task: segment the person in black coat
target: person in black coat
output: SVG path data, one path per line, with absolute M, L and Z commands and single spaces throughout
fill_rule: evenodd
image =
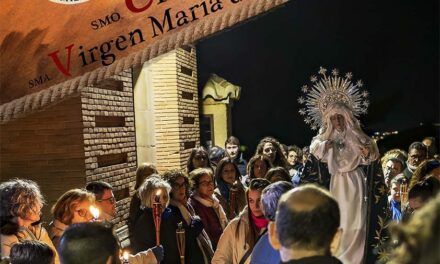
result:
M 161 179 L 153 177 L 146 180 L 139 189 L 139 196 L 141 199 L 142 209 L 140 214 L 132 227 L 131 240 L 131 246 L 133 253 L 135 253 L 146 250 L 152 247 L 156 246 L 156 232 L 152 209 L 155 199 L 159 199 L 163 209 L 161 217 L 160 236 L 160 243 L 163 247 L 164 251 L 164 260 L 160 263 L 167 264 L 180 264 L 180 255 L 177 243 L 176 230 L 180 222 L 185 230 L 185 241 L 188 248 L 192 242 L 203 230 L 203 225 L 200 220 L 195 219 L 190 225 L 187 225 L 180 212 L 176 207 L 168 207 L 169 195 L 171 188 L 169 184 Z M 193 263 L 190 258 L 190 254 L 185 254 L 185 263 Z

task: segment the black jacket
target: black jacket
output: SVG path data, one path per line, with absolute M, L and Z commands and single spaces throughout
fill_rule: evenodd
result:
M 162 215 L 160 233 L 160 243 L 164 249 L 164 259 L 160 262 L 163 264 L 180 264 L 180 256 L 177 244 L 176 235 L 176 230 L 178 226 L 178 223 L 182 222 L 185 232 L 186 247 L 185 258 L 185 263 L 203 263 L 202 252 L 192 252 L 196 247 L 193 245 L 197 245 L 196 238 L 203 228 L 203 224 L 195 226 L 194 225 L 188 226 L 183 219 L 179 210 L 174 207 L 167 207 Z M 141 213 L 132 227 L 131 242 L 131 247 L 134 254 L 156 246 L 156 241 L 155 226 L 151 208 L 146 208 L 141 211 Z M 190 257 L 194 259 L 189 259 Z

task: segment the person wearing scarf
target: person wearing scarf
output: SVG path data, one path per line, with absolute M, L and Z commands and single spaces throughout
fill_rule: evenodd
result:
M 240 177 L 240 173 L 238 168 L 231 158 L 227 157 L 221 160 L 218 164 L 215 174 L 215 179 L 218 187 L 214 190 L 214 194 L 217 198 L 222 206 L 229 220 L 237 217 L 246 205 L 245 190 L 241 182 Z M 232 202 L 231 191 L 235 189 L 235 198 Z
M 212 244 L 212 247 L 215 251 L 219 239 L 228 222 L 226 215 L 218 200 L 214 195 L 215 184 L 212 172 L 210 169 L 200 168 L 191 172 L 190 176 L 193 186 L 193 193 L 188 202 L 192 207 L 197 215 L 201 218 L 206 232 Z
M 189 191 L 189 180 L 186 174 L 180 170 L 171 170 L 164 173 L 163 177 L 172 187 L 170 195 L 170 203 L 169 207 L 181 213 L 183 219 L 188 226 L 195 225 L 195 222 L 202 224 L 200 217 L 197 216 L 192 206 L 188 203 Z M 189 263 L 199 264 L 209 264 L 213 255 L 213 251 L 211 242 L 207 234 L 202 228 L 200 232 L 195 233 L 191 232 L 188 237 L 189 241 L 186 242 L 186 256 L 185 260 Z
M 260 206 L 261 194 L 264 188 L 271 183 L 265 179 L 253 179 L 250 183 L 249 188 L 246 192 L 247 201 L 247 205 L 240 215 L 232 220 L 227 226 L 219 240 L 218 245 L 211 263 L 214 264 L 219 263 L 239 264 L 250 263 L 252 251 L 260 236 L 265 230 L 269 221 L 264 216 Z

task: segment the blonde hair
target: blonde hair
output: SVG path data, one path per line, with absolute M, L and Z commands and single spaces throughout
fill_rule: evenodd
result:
M 58 220 L 67 225 L 70 225 L 74 215 L 74 211 L 76 206 L 80 203 L 84 201 L 88 201 L 91 203 L 95 203 L 95 198 L 94 194 L 84 189 L 71 189 L 62 195 L 55 203 L 52 208 L 52 212 L 54 219 Z
M 163 180 L 158 177 L 150 177 L 145 180 L 143 184 L 139 187 L 138 191 L 138 195 L 141 201 L 142 206 L 146 207 L 147 208 L 152 208 L 151 199 L 151 197 L 156 189 L 161 189 L 165 190 L 168 198 L 166 205 L 167 207 L 169 203 L 169 194 L 170 196 L 171 187 L 167 182 Z

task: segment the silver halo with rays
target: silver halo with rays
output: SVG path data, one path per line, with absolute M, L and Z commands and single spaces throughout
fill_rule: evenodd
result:
M 363 82 L 359 80 L 355 82 L 351 80 L 353 76 L 351 72 L 345 73 L 345 78 L 341 76 L 338 69 L 333 69 L 330 76 L 326 74 L 327 70 L 321 66 L 317 76 L 313 74 L 309 80 L 313 83 L 309 86 L 304 84 L 301 88 L 302 95 L 299 97 L 298 102 L 304 107 L 299 110 L 300 115 L 304 116 L 304 121 L 314 130 L 316 130 L 322 126 L 322 117 L 329 106 L 336 103 L 343 104 L 350 109 L 355 117 L 358 117 L 362 114 L 366 114 L 369 103 L 368 99 L 369 92 L 360 89 L 363 87 Z

